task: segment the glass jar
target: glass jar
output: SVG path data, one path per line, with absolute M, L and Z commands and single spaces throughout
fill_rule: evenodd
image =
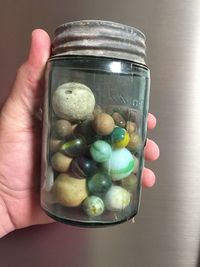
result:
M 51 217 L 60 222 L 82 226 L 106 226 L 124 222 L 134 217 L 137 213 L 139 204 L 141 188 L 141 175 L 144 164 L 143 151 L 146 139 L 148 109 L 149 105 L 149 95 L 150 73 L 145 63 L 145 38 L 143 33 L 132 27 L 113 22 L 94 20 L 86 20 L 63 24 L 56 29 L 52 47 L 52 55 L 47 64 L 46 75 L 46 86 L 44 106 L 41 186 L 41 205 L 44 211 Z

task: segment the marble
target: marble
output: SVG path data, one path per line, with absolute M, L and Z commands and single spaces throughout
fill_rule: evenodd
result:
M 86 141 L 84 137 L 78 134 L 73 134 L 68 137 L 67 137 L 65 141 L 63 141 L 61 145 L 59 151 L 70 157 L 76 157 L 80 155 L 84 154 L 85 150 L 86 152 L 87 146 Z
M 98 172 L 95 174 L 87 180 L 87 184 L 88 190 L 91 194 L 95 195 L 104 194 L 108 191 L 112 184 L 112 180 L 110 176 L 107 173 L 103 172 Z
M 112 151 L 112 149 L 110 145 L 106 142 L 102 140 L 98 140 L 92 144 L 90 149 L 90 153 L 94 161 L 95 160 L 97 162 L 102 162 L 106 161 L 110 158 Z
M 79 157 L 74 158 L 71 164 L 70 168 L 73 174 L 77 177 L 82 178 L 86 178 L 93 175 L 98 170 L 96 162 L 92 160 L 87 157 L 83 156 L 79 156 Z
M 85 138 L 88 145 L 89 145 L 96 141 L 100 138 L 94 130 L 92 126 L 92 120 L 86 120 L 78 124 L 74 130 L 74 134 L 75 133 L 81 134 Z
M 131 174 L 134 169 L 135 162 L 133 156 L 129 151 L 128 149 L 124 148 L 120 149 L 117 149 L 112 151 L 110 159 L 102 163 L 102 166 L 108 173 L 112 178 L 113 181 L 117 181 L 127 177 Z
M 125 129 L 120 127 L 115 127 L 113 131 L 110 136 L 111 142 L 113 147 L 116 148 L 123 148 L 127 146 L 129 142 L 130 138 L 129 135 Z
M 93 217 L 100 216 L 104 211 L 104 203 L 102 199 L 100 197 L 96 196 L 90 196 L 86 198 L 83 203 L 83 209 L 86 214 L 91 217 Z
M 114 185 L 113 185 L 106 194 L 104 200 L 105 206 L 107 210 L 113 211 L 117 211 L 125 209 L 130 203 L 131 198 L 131 194 L 125 189 L 120 186 Z
M 54 154 L 53 155 L 51 159 L 51 164 L 54 170 L 55 170 L 62 173 L 68 171 L 72 160 L 73 159 L 59 152 L 57 152 Z
M 96 133 L 103 136 L 108 135 L 112 132 L 115 126 L 115 124 L 113 118 L 108 114 L 103 112 L 96 115 L 93 121 L 93 127 Z
M 58 203 L 59 203 L 64 206 L 69 207 L 77 207 L 87 198 L 88 194 L 86 184 L 86 179 L 78 179 L 68 174 L 62 174 L 58 175 L 55 181 L 53 188 L 53 193 Z
M 65 83 L 61 85 L 54 91 L 52 99 L 52 103 L 53 109 L 56 115 L 60 118 L 68 120 L 71 122 L 73 122 L 87 119 L 87 118 L 91 117 L 95 106 L 95 98 L 93 93 L 90 88 L 85 85 L 81 83 L 71 82 L 67 83 Z

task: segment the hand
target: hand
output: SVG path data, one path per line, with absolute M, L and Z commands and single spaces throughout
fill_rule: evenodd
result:
M 41 137 L 41 122 L 37 119 L 35 115 L 43 101 L 44 86 L 43 81 L 43 75 L 46 62 L 50 55 L 50 39 L 47 33 L 42 30 L 34 30 L 32 34 L 32 41 L 28 59 L 18 70 L 17 76 L 7 100 L 2 109 L 0 115 L 0 215 L 1 219 L 0 224 L 0 237 L 15 229 L 26 227 L 31 225 L 49 223 L 54 222 L 40 208 L 39 194 L 40 188 L 40 171 Z M 148 139 L 145 150 L 145 157 L 149 160 L 154 160 L 158 158 L 159 154 L 159 150 L 156 144 Z M 144 168 L 143 177 L 143 185 L 149 187 L 153 185 L 155 181 L 155 176 L 153 172 Z M 149 113 L 148 124 L 149 129 L 155 128 L 156 120 L 154 116 Z

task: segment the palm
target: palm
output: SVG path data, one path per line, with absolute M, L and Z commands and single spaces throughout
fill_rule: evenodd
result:
M 41 122 L 35 118 L 30 112 L 23 112 L 19 107 L 19 110 L 16 103 L 12 105 L 11 101 L 8 101 L 2 111 L 1 118 L 1 147 L 3 152 L 0 156 L 1 167 L 0 180 L 0 184 L 3 188 L 3 199 L 9 211 L 12 223 L 17 227 L 23 227 L 32 224 L 36 224 L 50 221 L 44 214 L 40 208 L 39 201 L 40 171 L 41 138 Z M 33 98 L 34 103 L 30 103 L 32 107 L 36 107 L 41 100 L 42 96 L 38 96 Z

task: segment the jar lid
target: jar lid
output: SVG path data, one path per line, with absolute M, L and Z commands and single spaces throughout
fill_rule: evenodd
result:
M 81 20 L 83 21 L 78 21 L 66 23 L 59 26 L 55 31 L 55 37 L 52 44 L 52 56 L 71 55 L 79 55 L 96 56 L 114 58 L 123 59 L 136 62 L 141 64 L 145 64 L 145 36 L 142 32 L 135 28 L 115 22 L 98 20 Z

